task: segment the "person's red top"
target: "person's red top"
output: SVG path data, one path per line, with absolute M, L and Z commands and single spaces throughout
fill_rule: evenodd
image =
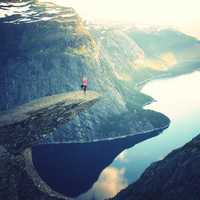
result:
M 87 86 L 88 84 L 88 80 L 87 79 L 83 79 L 83 86 Z

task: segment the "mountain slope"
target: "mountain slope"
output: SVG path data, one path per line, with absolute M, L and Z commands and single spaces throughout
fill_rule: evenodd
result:
M 34 99 L 63 92 L 80 89 L 80 84 L 82 76 L 87 76 L 89 80 L 89 88 L 102 93 L 104 97 L 100 103 L 88 112 L 80 115 L 72 122 L 67 126 L 61 127 L 55 135 L 44 139 L 43 142 L 63 142 L 80 141 L 84 142 L 104 139 L 117 136 L 134 134 L 150 130 L 160 127 L 166 127 L 169 123 L 169 119 L 159 113 L 144 111 L 143 106 L 154 99 L 140 92 L 137 87 L 138 83 L 158 77 L 165 76 L 174 75 L 191 71 L 199 67 L 198 52 L 194 60 L 192 57 L 185 63 L 186 58 L 179 61 L 176 51 L 180 53 L 183 46 L 185 46 L 183 54 L 190 57 L 195 50 L 194 45 L 198 49 L 199 41 L 183 34 L 169 30 L 150 34 L 138 33 L 134 30 L 100 26 L 90 25 L 85 26 L 80 18 L 73 8 L 63 7 L 48 3 L 44 4 L 35 3 L 33 0 L 20 3 L 1 3 L 1 10 L 4 16 L 0 18 L 0 32 L 1 36 L 0 40 L 1 44 L 0 49 L 0 90 L 3 95 L 0 96 L 0 110 L 3 111 Z M 125 125 L 127 129 L 122 133 L 115 129 L 111 133 L 103 131 L 106 127 L 110 127 L 110 120 L 115 124 L 123 124 L 127 121 L 126 116 L 130 116 L 133 120 Z M 170 45 L 163 43 L 159 44 L 160 38 L 170 41 Z M 157 118 L 159 122 L 155 128 L 152 118 Z M 76 137 L 70 133 L 77 132 Z M 148 42 L 142 42 L 145 37 Z M 151 50 L 152 58 L 148 55 Z M 139 39 L 133 35 L 140 35 Z M 152 45 L 154 49 L 147 49 Z M 180 34 L 179 42 L 176 41 Z M 169 40 L 173 36 L 175 40 Z M 146 43 L 141 46 L 141 42 Z M 180 49 L 177 51 L 172 49 Z M 191 51 L 190 55 L 187 51 Z
M 145 171 L 138 181 L 132 184 L 127 188 L 123 190 L 115 197 L 112 199 L 119 200 L 150 200 L 154 199 L 167 200 L 176 200 L 178 199 L 185 200 L 189 199 L 194 200 L 198 200 L 200 196 L 200 173 L 199 169 L 200 165 L 200 134 L 189 143 L 178 149 L 171 153 L 164 159 L 158 162 L 154 163 L 148 168 Z
M 195 38 L 185 34 L 172 29 L 165 29 L 163 30 L 155 31 L 151 31 L 147 32 L 143 31 L 128 30 L 128 34 L 131 38 L 135 40 L 138 45 L 144 50 L 145 54 L 145 59 L 137 61 L 138 65 L 144 67 L 148 67 L 159 70 L 164 70 L 176 67 L 176 65 L 182 63 L 182 64 L 189 62 L 194 62 L 194 66 L 196 61 L 200 61 L 200 52 L 199 54 L 200 46 L 200 42 Z
M 1 36 L 0 41 L 0 78 L 1 82 L 0 86 L 0 90 L 3 95 L 0 96 L 0 110 L 3 111 L 37 98 L 80 89 L 81 80 L 82 76 L 87 76 L 89 80 L 89 89 L 100 92 L 103 96 L 102 100 L 87 113 L 81 114 L 66 126 L 59 129 L 57 133 L 44 139 L 43 142 L 61 142 L 80 141 L 84 142 L 102 139 L 106 139 L 109 134 L 101 131 L 102 124 L 105 125 L 112 119 L 120 118 L 123 114 L 130 115 L 132 112 L 136 120 L 133 120 L 126 132 L 120 133 L 116 130 L 112 133 L 112 137 L 131 134 L 151 130 L 154 128 L 150 114 L 147 118 L 142 106 L 153 99 L 135 90 L 134 68 L 128 64 L 130 59 L 134 60 L 140 50 L 137 45 L 123 34 L 121 32 L 117 33 L 119 38 L 129 45 L 126 53 L 122 54 L 126 49 L 126 45 L 121 46 L 120 42 L 117 43 L 114 38 L 107 46 L 101 45 L 91 31 L 86 29 L 80 18 L 73 8 L 61 7 L 49 3 L 45 4 L 34 3 L 33 1 L 19 3 L 1 3 L 2 11 L 5 15 L 0 18 L 0 32 Z M 165 126 L 169 124 L 169 119 L 161 114 L 154 112 L 150 112 L 160 118 L 160 122 L 157 128 Z M 110 45 L 115 46 L 115 53 L 109 51 Z M 126 59 L 130 51 L 131 53 L 128 59 Z M 140 116 L 145 116 L 142 120 Z M 138 121 L 142 121 L 141 125 Z
M 151 79 L 163 76 L 173 76 L 193 71 L 195 69 L 199 68 L 200 64 L 200 41 L 190 36 L 173 29 L 164 29 L 152 30 L 151 28 L 147 29 L 141 29 L 126 25 L 107 25 L 87 24 L 88 28 L 98 43 L 101 47 L 100 49 L 105 52 L 103 55 L 107 55 L 104 60 L 111 64 L 111 66 L 115 66 L 114 72 L 119 79 L 127 80 L 131 77 L 134 78 L 135 83 L 142 82 L 146 79 Z

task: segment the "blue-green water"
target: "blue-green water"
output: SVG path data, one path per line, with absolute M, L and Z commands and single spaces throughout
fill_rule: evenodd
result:
M 149 105 L 144 108 L 155 110 L 164 113 L 170 118 L 171 122 L 170 126 L 162 134 L 142 142 L 129 149 L 125 150 L 116 157 L 112 164 L 103 170 L 98 180 L 86 194 L 79 196 L 79 199 L 91 199 L 94 197 L 99 200 L 104 198 L 113 196 L 114 195 L 129 184 L 135 181 L 148 166 L 152 163 L 163 158 L 174 149 L 180 147 L 189 141 L 194 137 L 200 133 L 200 95 L 199 91 L 200 83 L 200 72 L 198 71 L 190 74 L 168 79 L 156 80 L 148 83 L 141 91 L 153 97 L 157 101 Z
M 165 157 L 168 153 L 189 141 L 200 132 L 200 95 L 199 91 L 200 81 L 200 72 L 198 71 L 193 73 L 173 78 L 152 81 L 145 85 L 142 91 L 152 97 L 157 101 L 144 108 L 155 110 L 163 113 L 169 117 L 171 121 L 169 128 L 164 130 L 162 134 L 155 132 L 113 140 L 81 144 L 61 144 L 41 145 L 33 148 L 33 161 L 40 175 L 53 189 L 70 197 L 74 197 L 78 200 L 100 200 L 113 196 L 128 185 L 136 180 L 147 167 L 152 163 Z

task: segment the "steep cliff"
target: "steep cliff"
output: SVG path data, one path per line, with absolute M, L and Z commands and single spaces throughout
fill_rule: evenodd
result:
M 167 126 L 170 120 L 160 113 L 144 111 L 142 106 L 153 99 L 145 95 L 134 89 L 135 85 L 135 71 L 132 65 L 128 65 L 129 59 L 133 60 L 137 58 L 139 49 L 135 43 L 125 40 L 124 35 L 120 33 L 118 37 L 125 41 L 122 46 L 113 41 L 108 36 L 107 46 L 99 43 L 97 38 L 86 29 L 82 21 L 73 8 L 61 7 L 48 3 L 44 4 L 28 1 L 19 3 L 1 3 L 0 34 L 0 78 L 1 82 L 0 86 L 0 90 L 3 95 L 0 96 L 0 110 L 6 110 L 38 98 L 79 89 L 82 76 L 87 76 L 89 80 L 89 88 L 104 94 L 100 103 L 89 112 L 81 114 L 72 122 L 66 126 L 61 128 L 53 135 L 46 138 L 42 141 L 46 143 L 53 142 L 62 142 L 79 141 L 86 142 L 111 137 L 128 135 L 150 130 L 154 128 L 151 115 L 158 118 L 159 124 L 155 128 Z M 127 130 L 122 132 L 115 130 L 110 135 L 103 130 L 102 127 L 108 127 L 110 120 L 120 120 L 122 116 L 132 116 L 133 120 L 126 124 Z M 110 45 L 114 45 L 115 49 L 115 54 L 110 49 Z M 131 52 L 129 57 L 127 52 Z M 125 120 L 119 122 L 123 124 Z M 70 134 L 76 132 L 76 135 Z
M 34 144 L 38 144 L 39 140 L 44 137 L 53 132 L 60 126 L 71 120 L 75 116 L 81 111 L 85 109 L 93 104 L 98 100 L 99 96 L 97 93 L 88 91 L 85 95 L 83 92 L 77 92 L 65 93 L 42 98 L 20 106 L 12 110 L 6 111 L 1 113 L 0 118 L 0 131 L 1 135 L 0 140 L 0 144 L 6 147 L 10 151 L 19 152 L 23 150 L 28 147 L 30 147 Z M 77 133 L 73 133 L 74 135 Z
M 72 92 L 70 93 L 61 94 L 42 98 L 16 108 L 16 109 L 5 112 L 0 115 L 0 163 L 1 161 L 0 170 L 0 199 L 9 200 L 20 200 L 24 199 L 33 200 L 40 200 L 69 199 L 55 192 L 40 178 L 32 162 L 32 158 L 31 147 L 39 143 L 42 136 L 44 136 L 53 133 L 57 128 L 70 120 L 82 111 L 93 105 L 99 98 L 99 94 L 93 92 L 89 92 L 85 95 L 81 92 Z
M 176 199 L 187 200 L 189 199 L 194 200 L 198 200 L 200 196 L 200 173 L 199 169 L 200 165 L 200 135 L 184 146 L 176 150 L 171 153 L 164 159 L 158 162 L 154 163 L 148 168 L 145 171 L 138 181 L 137 181 L 123 190 L 115 197 L 112 199 L 119 200 L 150 200 L 154 199 L 165 200 L 178 200 Z
M 98 43 L 101 47 L 100 49 L 104 52 L 105 58 L 108 62 L 112 63 L 112 68 L 118 78 L 125 79 L 134 78 L 134 82 L 143 81 L 146 79 L 156 78 L 158 76 L 174 76 L 178 74 L 189 72 L 200 67 L 200 61 L 200 44 L 199 40 L 191 36 L 185 34 L 173 29 L 151 28 L 153 27 L 145 28 L 139 28 L 133 25 L 115 24 L 111 25 L 105 24 L 101 25 L 93 24 L 87 24 L 88 28 Z
M 32 164 L 30 149 L 25 149 L 42 140 L 46 143 L 63 142 L 85 142 L 113 138 L 147 132 L 155 129 L 164 128 L 169 125 L 169 119 L 161 113 L 142 109 L 144 105 L 152 101 L 150 97 L 139 92 L 136 86 L 139 82 L 147 79 L 154 78 L 158 75 L 166 75 L 173 66 L 178 63 L 174 55 L 166 51 L 149 56 L 147 46 L 141 46 L 141 40 L 134 37 L 128 32 L 120 28 L 116 29 L 106 27 L 84 26 L 83 22 L 74 9 L 69 7 L 61 7 L 49 3 L 43 4 L 33 1 L 10 0 L 0 2 L 0 89 L 0 110 L 5 112 L 1 121 L 0 153 L 1 157 L 0 173 L 1 177 L 0 190 L 1 199 L 35 199 L 64 199 L 66 198 L 52 191 L 39 177 Z M 79 115 L 65 126 L 59 129 L 51 135 L 52 130 L 67 121 L 85 105 L 82 101 L 66 105 L 56 99 L 56 107 L 50 105 L 42 104 L 44 106 L 34 108 L 29 104 L 22 108 L 23 112 L 18 110 L 12 111 L 7 111 L 32 100 L 61 93 L 79 89 L 82 76 L 87 76 L 89 80 L 89 88 L 102 93 L 103 99 L 92 109 Z M 73 110 L 66 119 L 66 113 L 60 112 L 59 108 Z M 199 40 L 192 40 L 191 53 L 194 45 L 198 48 Z M 186 66 L 186 70 L 197 68 L 197 65 Z M 15 117 L 10 121 L 10 114 Z M 89 104 L 93 104 L 93 99 Z M 158 37 L 155 42 L 159 41 Z

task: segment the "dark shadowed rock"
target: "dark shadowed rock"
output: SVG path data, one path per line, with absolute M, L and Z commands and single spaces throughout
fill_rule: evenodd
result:
M 200 198 L 200 138 L 200 134 L 198 136 L 181 148 L 175 150 L 171 153 L 163 160 L 152 164 L 143 174 L 140 179 L 120 192 L 117 196 L 112 199 L 117 200 L 172 200 L 199 200 Z
M 32 164 L 32 158 L 30 153 L 30 149 L 27 149 L 23 154 L 13 155 L 8 152 L 3 146 L 0 146 L 0 199 L 5 200 L 58 200 L 60 199 L 65 200 L 69 199 L 51 190 L 40 178 L 34 168 Z M 34 175 L 34 180 L 33 178 Z
M 159 113 L 155 112 L 144 111 L 143 105 L 150 102 L 153 98 L 141 93 L 134 88 L 136 79 L 137 72 L 133 65 L 133 61 L 143 52 L 134 41 L 130 39 L 120 32 L 114 32 L 105 37 L 106 41 L 100 43 L 101 33 L 99 29 L 99 35 L 95 37 L 85 25 L 74 9 L 70 7 L 63 7 L 50 3 L 42 3 L 31 1 L 19 3 L 0 3 L 1 14 L 0 19 L 0 78 L 1 82 L 0 87 L 0 92 L 5 95 L 0 95 L 0 110 L 4 111 L 38 98 L 80 89 L 80 80 L 83 76 L 87 76 L 89 83 L 88 87 L 92 90 L 105 94 L 98 106 L 86 113 L 82 113 L 65 126 L 59 128 L 53 135 L 49 135 L 43 139 L 43 143 L 66 142 L 90 142 L 104 139 L 137 134 L 168 125 L 169 121 L 165 116 Z M 117 128 L 111 130 L 105 131 L 104 127 L 110 127 L 110 121 L 116 124 L 120 124 L 124 130 L 119 132 Z M 159 120 L 159 125 L 155 127 L 152 120 L 156 115 Z M 78 134 L 67 134 L 76 132 Z M 126 120 L 130 117 L 131 120 Z
M 7 200 L 42 200 L 64 198 L 51 191 L 37 175 L 32 165 L 29 148 L 43 138 L 45 143 L 64 142 L 85 142 L 109 138 L 113 138 L 147 132 L 162 127 L 168 127 L 169 119 L 160 113 L 144 110 L 142 106 L 152 101 L 152 98 L 139 92 L 135 87 L 138 82 L 158 74 L 167 72 L 140 67 L 136 66 L 138 60 L 145 58 L 145 50 L 121 30 L 104 30 L 96 29 L 92 31 L 86 28 L 78 15 L 72 7 L 61 7 L 51 3 L 42 4 L 35 1 L 13 0 L 8 1 L 4 0 L 0 2 L 0 77 L 0 110 L 5 112 L 0 121 L 0 143 L 1 149 L 0 164 L 0 199 Z M 89 88 L 95 91 L 100 91 L 105 94 L 99 105 L 88 111 L 77 116 L 73 121 L 69 121 L 75 114 L 93 104 L 97 99 L 87 100 L 76 98 L 71 102 L 65 103 L 65 95 L 54 98 L 45 98 L 39 101 L 14 109 L 14 108 L 31 100 L 80 89 L 80 79 L 85 74 L 89 80 Z M 70 123 L 53 133 L 54 129 L 67 122 Z
M 70 120 L 80 112 L 86 109 L 97 101 L 99 97 L 99 94 L 94 92 L 88 91 L 86 95 L 82 92 L 77 92 L 65 93 L 42 98 L 23 105 L 16 108 L 12 110 L 4 112 L 0 115 L 0 133 L 1 135 L 0 140 L 0 144 L 6 146 L 8 150 L 19 151 L 31 146 L 36 143 L 37 144 L 38 140 L 42 138 L 42 136 L 47 135 L 51 133 L 56 130 L 56 128 L 64 124 Z
M 32 156 L 30 147 L 34 144 L 37 144 L 43 135 L 52 133 L 58 127 L 70 120 L 80 112 L 92 106 L 99 98 L 99 94 L 94 92 L 88 91 L 86 95 L 81 92 L 77 92 L 65 93 L 42 98 L 20 106 L 15 109 L 5 112 L 0 115 L 0 193 L 0 199 L 9 200 L 42 200 L 69 199 L 55 192 L 41 179 L 32 163 Z

